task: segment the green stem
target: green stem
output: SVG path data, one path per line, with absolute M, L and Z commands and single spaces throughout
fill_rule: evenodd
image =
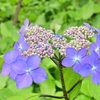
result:
M 63 72 L 62 68 L 63 69 L 61 62 L 62 62 L 62 58 L 59 53 L 59 66 L 58 64 L 59 67 L 60 75 L 62 87 L 64 98 L 65 96 L 65 100 L 69 100 L 67 93 L 68 94 L 66 91 L 64 79 Z
M 68 93 L 69 93 L 81 82 L 83 81 L 81 80 L 80 80 L 74 84 L 67 92 Z
M 62 87 L 64 98 L 65 96 L 65 100 L 69 100 L 68 96 L 66 95 L 69 93 L 66 92 L 64 80 L 63 75 L 62 68 L 63 67 L 59 65 L 60 75 Z
M 38 97 L 47 97 L 60 99 L 65 98 L 64 96 L 56 96 L 44 94 L 42 94 Z

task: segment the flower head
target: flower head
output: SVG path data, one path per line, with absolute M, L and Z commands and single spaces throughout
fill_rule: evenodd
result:
M 100 58 L 100 35 L 98 35 L 96 39 L 96 43 L 92 43 L 90 46 L 90 52 L 92 53 L 94 50 L 98 55 Z
M 66 51 L 66 59 L 65 57 L 62 61 L 62 65 L 66 67 L 70 67 L 73 66 L 74 71 L 76 71 L 77 72 L 82 65 L 86 62 L 87 62 L 88 58 L 86 50 L 86 48 L 83 48 L 77 51 L 73 48 L 67 48 Z
M 20 37 L 17 43 L 14 44 L 14 49 L 21 53 L 23 51 L 28 49 L 29 48 L 29 44 L 25 41 L 25 39 L 23 35 L 20 35 Z
M 10 74 L 11 79 L 12 77 L 12 72 L 11 66 L 14 61 L 16 60 L 19 55 L 19 54 L 16 50 L 12 50 L 8 52 L 4 55 L 4 64 L 2 70 L 2 76 L 5 76 Z M 17 74 L 13 74 L 15 77 L 16 75 Z
M 17 74 L 16 79 L 15 77 L 16 84 L 18 88 L 24 88 L 29 86 L 33 83 L 31 82 L 40 83 L 46 80 L 47 79 L 47 75 L 45 70 L 44 69 L 39 67 L 41 59 L 40 61 L 40 58 L 37 56 L 39 55 L 33 55 L 35 56 L 31 56 L 27 58 L 28 59 L 23 58 L 24 56 L 20 58 L 22 59 L 17 59 L 16 61 L 12 63 L 12 68 L 13 72 Z
M 78 72 L 81 76 L 86 77 L 90 75 L 91 73 L 92 75 L 92 79 L 93 83 L 98 84 L 96 85 L 100 84 L 100 60 L 97 58 L 99 58 L 95 51 L 93 51 L 89 57 L 88 63 L 84 64 L 79 70 Z
M 27 32 L 28 28 L 32 26 L 32 24 L 29 25 L 29 20 L 26 18 L 24 22 L 24 24 L 21 28 L 19 32 L 19 34 L 23 34 L 23 35 Z

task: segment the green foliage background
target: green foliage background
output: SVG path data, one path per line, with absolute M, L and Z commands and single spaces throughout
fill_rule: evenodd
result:
M 63 34 L 64 30 L 71 26 L 76 26 L 83 25 L 83 22 L 87 22 L 96 27 L 100 28 L 100 0 L 23 0 L 18 17 L 18 20 L 16 26 L 12 25 L 16 8 L 18 0 L 0 0 L 0 71 L 1 71 L 3 63 L 3 56 L 5 53 L 13 48 L 13 44 L 18 40 L 18 32 L 25 19 L 26 18 L 27 18 L 34 24 L 38 24 L 48 29 L 52 29 L 53 30 L 55 29 L 55 25 L 57 24 L 61 25 L 61 29 L 59 31 L 60 34 Z M 21 89 L 17 89 L 14 81 L 10 79 L 9 78 L 8 76 L 4 77 L 3 78 L 0 74 L 0 100 L 57 100 L 59 99 L 43 98 L 38 98 L 39 93 L 40 94 L 49 94 L 61 96 L 62 95 L 59 71 L 57 67 L 49 58 L 45 58 L 41 63 L 41 66 L 45 68 L 48 74 L 48 80 L 47 80 L 41 84 L 38 85 L 33 83 L 33 85 L 27 88 Z M 90 77 L 89 77 L 85 79 L 84 79 L 82 83 L 78 84 L 74 89 L 74 90 L 69 93 L 69 96 L 70 100 L 100 100 L 100 85 L 98 86 L 94 85 L 91 81 Z M 66 69 L 64 68 L 63 73 L 64 71 L 64 77 L 66 86 L 66 90 L 69 90 L 73 84 L 75 84 L 80 78 L 81 80 L 81 76 L 77 74 L 70 68 Z M 46 64 L 48 61 L 48 65 Z

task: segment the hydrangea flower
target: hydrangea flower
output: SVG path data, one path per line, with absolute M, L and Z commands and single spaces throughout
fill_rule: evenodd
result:
M 31 82 L 40 83 L 46 80 L 47 79 L 47 75 L 45 70 L 44 69 L 39 67 L 41 59 L 40 61 L 40 57 L 39 59 L 38 55 L 33 55 L 35 56 L 31 56 L 26 59 L 25 58 L 24 56 L 18 59 L 14 62 L 13 61 L 12 68 L 13 72 L 17 74 L 16 79 L 15 77 L 16 84 L 18 88 L 24 88 L 29 86 L 33 83 Z
M 86 48 L 83 48 L 77 51 L 75 50 L 77 49 L 71 48 L 67 48 L 66 51 L 66 55 L 67 57 L 62 60 L 62 65 L 66 67 L 70 67 L 73 66 L 73 69 L 76 73 L 82 65 L 83 64 L 87 62 L 88 61 L 88 57 L 87 53 Z
M 32 26 L 32 24 L 29 25 L 29 20 L 26 18 L 24 22 L 24 24 L 21 28 L 19 32 L 19 34 L 24 34 L 26 32 L 28 28 Z
M 97 35 L 96 42 L 97 43 L 92 43 L 90 46 L 90 52 L 92 53 L 94 50 L 98 55 L 100 58 L 100 34 L 98 37 Z
M 81 76 L 86 77 L 90 75 L 91 73 L 92 75 L 92 79 L 93 83 L 97 84 L 96 85 L 100 84 L 100 60 L 98 60 L 99 58 L 95 51 L 93 51 L 89 57 L 88 63 L 83 65 L 78 72 Z
M 14 49 L 20 52 L 21 53 L 23 51 L 28 49 L 29 47 L 29 45 L 25 40 L 23 35 L 20 35 L 20 37 L 17 43 L 14 44 Z
M 16 74 L 13 74 L 11 67 L 11 64 L 16 60 L 19 55 L 19 54 L 16 50 L 12 50 L 8 52 L 4 55 L 4 64 L 2 70 L 2 74 L 1 72 L 2 76 L 5 76 L 10 74 L 11 79 L 13 77 L 11 76 L 16 76 Z

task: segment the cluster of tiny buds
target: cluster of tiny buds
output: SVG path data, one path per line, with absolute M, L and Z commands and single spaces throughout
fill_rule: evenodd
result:
M 85 26 L 79 26 L 81 27 L 74 26 L 76 27 L 71 27 L 67 29 L 64 33 L 64 36 L 70 37 L 72 39 L 76 39 L 77 38 L 82 39 L 86 39 L 90 38 L 94 36 L 94 34 L 92 30 Z
M 46 42 L 38 42 L 37 44 L 33 43 L 31 43 L 29 49 L 27 51 L 23 51 L 23 55 L 27 56 L 31 56 L 32 55 L 37 54 L 42 58 L 47 57 L 45 56 L 52 57 L 54 54 L 54 52 L 50 43 Z
M 55 34 L 54 35 L 52 30 L 48 30 L 38 25 L 33 25 L 35 26 L 31 25 L 33 26 L 27 27 L 27 30 L 24 32 L 25 40 L 29 45 L 29 49 L 25 51 L 22 52 L 22 55 L 29 56 L 36 54 L 37 54 L 42 58 L 47 57 L 45 56 L 49 57 L 53 57 L 56 49 L 57 50 L 59 51 L 61 55 L 66 55 L 66 48 L 68 47 L 72 47 L 78 50 L 84 47 L 88 47 L 91 43 L 88 39 L 94 36 L 94 34 L 92 30 L 85 26 L 75 27 L 71 27 L 69 28 L 65 31 L 63 36 L 57 33 Z M 69 36 L 70 40 L 68 43 L 67 39 Z
M 52 47 L 56 49 L 60 52 L 61 55 L 65 55 L 66 50 L 67 46 L 66 40 L 67 42 L 66 38 L 61 35 L 57 33 L 58 34 L 53 35 L 52 40 Z
M 88 40 L 82 39 L 77 39 L 75 40 L 76 39 L 72 40 L 67 44 L 67 47 L 72 47 L 76 49 L 77 50 L 81 49 L 82 48 L 87 47 L 92 43 Z
M 42 41 L 49 41 L 52 37 L 52 35 L 53 31 L 51 30 L 46 30 L 46 29 L 39 26 L 40 25 L 36 25 L 34 26 L 33 26 L 27 29 L 27 33 L 25 34 L 26 38 L 27 36 L 26 41 L 32 40 L 31 41 L 35 42 Z
M 64 34 L 65 37 L 69 37 L 71 39 L 69 43 L 68 42 L 67 47 L 72 47 L 78 50 L 84 47 L 88 47 L 91 43 L 89 40 L 90 37 L 91 39 L 94 35 L 93 31 L 87 27 L 85 26 L 79 26 L 81 27 L 74 26 L 76 27 L 71 27 L 67 29 L 64 33 Z
M 42 58 L 48 56 L 48 57 L 52 57 L 54 55 L 54 51 L 51 44 L 48 42 L 52 39 L 52 35 L 53 31 L 51 30 L 46 30 L 46 29 L 41 27 L 37 25 L 33 26 L 32 26 L 28 28 L 27 29 L 27 30 L 24 35 L 25 37 L 26 42 L 29 44 L 29 49 L 25 51 L 22 52 L 22 55 L 30 56 L 36 54 L 37 54 Z

